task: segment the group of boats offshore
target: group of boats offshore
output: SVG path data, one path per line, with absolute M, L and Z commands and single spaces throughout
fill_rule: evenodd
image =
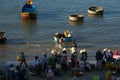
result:
M 36 7 L 31 0 L 27 0 L 23 6 L 21 12 L 21 18 L 24 20 L 32 19 L 33 20 L 37 18 Z M 58 40 L 57 39 L 62 35 L 63 40 L 62 38 L 63 42 L 68 42 L 73 40 L 73 38 L 72 38 L 70 33 L 67 29 L 66 32 L 65 30 L 63 34 L 56 32 L 54 36 L 54 41 L 57 42 Z M 88 10 L 88 14 L 93 15 L 103 15 L 103 11 L 104 11 L 102 7 L 98 6 L 91 6 L 93 7 L 89 7 Z M 2 31 L 0 33 L 0 43 L 6 43 L 4 42 L 8 39 L 7 38 L 4 34 L 6 32 Z M 72 18 L 74 17 L 73 15 Z M 75 18 L 76 20 L 76 15 Z

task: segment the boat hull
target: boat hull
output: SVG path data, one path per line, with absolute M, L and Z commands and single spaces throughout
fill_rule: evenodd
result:
M 69 42 L 73 41 L 72 37 L 65 37 L 67 38 L 63 38 L 63 42 Z M 54 36 L 54 41 L 57 42 L 57 38 L 55 37 Z
M 0 41 L 0 43 L 5 43 L 7 39 L 8 38 L 1 38 Z
M 70 15 L 69 18 L 70 21 L 73 22 L 83 22 L 84 15 L 80 14 L 73 14 L 75 15 Z
M 104 9 L 102 7 L 98 6 L 93 6 L 88 9 L 88 14 L 91 15 L 103 15 Z
M 22 12 L 21 15 L 22 19 L 36 19 L 36 13 L 26 12 Z

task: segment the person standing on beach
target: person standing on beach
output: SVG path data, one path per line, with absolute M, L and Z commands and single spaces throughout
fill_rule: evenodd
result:
M 44 72 L 45 74 L 46 66 L 48 63 L 48 58 L 46 52 L 47 51 L 43 51 L 42 55 L 39 57 L 39 64 L 41 65 L 42 69 Z
M 62 53 L 63 54 L 67 54 L 67 52 L 66 48 L 63 48 Z
M 83 49 L 81 53 L 81 61 L 82 61 L 86 62 L 87 60 L 87 54 L 88 56 L 86 49 Z
M 96 57 L 95 55 L 97 63 L 97 69 L 100 70 L 102 69 L 102 65 L 103 55 L 100 49 L 98 49 L 96 53 Z
M 104 49 L 103 50 L 103 61 L 102 62 L 104 68 L 105 66 L 106 61 L 107 57 L 106 55 L 107 51 L 107 48 L 106 48 Z
M 107 53 L 106 54 L 106 61 L 108 62 L 112 62 L 113 60 L 113 52 L 109 49 Z
M 32 60 L 32 65 L 33 67 L 37 67 L 39 64 L 39 57 L 37 56 L 35 56 L 33 62 Z
M 26 58 L 27 56 L 23 53 L 25 52 L 20 52 L 21 56 L 20 68 L 24 62 L 25 65 L 27 69 L 28 67 L 28 66 L 26 62 Z
M 61 68 L 63 72 L 67 72 L 67 54 L 63 53 L 65 54 L 62 54 L 61 63 Z

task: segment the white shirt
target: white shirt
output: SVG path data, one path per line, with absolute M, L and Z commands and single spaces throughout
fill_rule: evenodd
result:
M 39 64 L 39 61 L 35 59 L 34 59 L 32 63 L 33 67 L 34 67 Z
M 47 76 L 48 77 L 52 76 L 51 77 L 54 75 L 53 74 L 51 69 L 48 69 Z

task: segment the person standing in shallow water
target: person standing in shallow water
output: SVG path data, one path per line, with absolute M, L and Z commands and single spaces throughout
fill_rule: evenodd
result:
M 57 38 L 58 47 L 61 48 L 62 48 L 63 39 L 63 35 L 57 32 L 57 34 L 56 32 L 54 36 Z
M 75 39 L 72 41 L 71 48 L 74 47 L 76 50 L 77 48 L 77 44 Z
M 23 53 L 25 52 L 20 52 L 21 56 L 20 68 L 24 62 L 25 65 L 27 69 L 28 67 L 28 66 L 26 62 L 26 58 L 27 56 Z

